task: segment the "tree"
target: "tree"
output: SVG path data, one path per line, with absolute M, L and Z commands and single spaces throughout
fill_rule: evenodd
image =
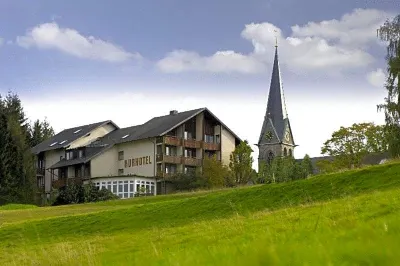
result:
M 335 157 L 336 164 L 341 168 L 348 168 L 359 167 L 365 155 L 371 152 L 382 152 L 387 151 L 387 145 L 385 131 L 383 126 L 377 126 L 372 123 L 361 123 L 357 124 L 354 124 L 350 127 L 340 127 L 340 129 L 332 133 L 331 138 L 324 143 L 320 153 L 329 155 Z
M 235 179 L 235 182 L 239 184 L 245 184 L 251 179 L 252 173 L 252 167 L 253 159 L 251 155 L 253 151 L 246 140 L 240 143 L 235 149 L 230 156 L 230 160 L 229 167 Z
M 301 162 L 301 167 L 300 165 L 301 171 L 301 176 L 302 178 L 306 178 L 310 175 L 313 174 L 313 167 L 311 159 L 308 154 L 306 154 Z
M 7 118 L 0 105 L 0 205 L 7 203 L 16 202 L 19 200 L 18 193 L 18 185 L 15 178 L 13 178 L 13 172 L 15 172 L 15 159 L 13 155 L 13 151 L 15 151 L 15 145 L 12 138 L 8 127 L 8 123 Z
M 186 173 L 178 173 L 172 176 L 171 178 L 174 184 L 176 190 L 181 191 L 189 191 L 207 187 L 207 182 L 205 179 L 198 170 L 194 170 L 196 171 L 189 171 Z
M 337 163 L 336 161 L 332 160 L 332 161 L 325 159 L 324 160 L 320 160 L 316 162 L 316 166 L 320 174 L 321 173 L 330 173 L 338 171 L 340 168 Z
M 1 138 L 0 159 L 0 196 L 2 202 L 9 201 L 16 203 L 34 203 L 37 189 L 36 182 L 36 178 L 34 166 L 34 157 L 31 152 L 31 148 L 33 143 L 33 138 L 37 144 L 55 133 L 46 120 L 44 122 L 36 121 L 33 126 L 34 134 L 22 106 L 22 102 L 16 94 L 9 92 L 4 98 L 0 96 L 0 122 L 1 130 L 0 134 Z
M 34 121 L 33 126 L 29 126 L 30 140 L 30 146 L 33 147 L 50 138 L 55 134 L 53 129 L 50 125 L 46 119 L 42 122 L 39 120 Z
M 379 39 L 388 43 L 386 61 L 387 59 L 387 76 L 385 86 L 388 94 L 384 99 L 384 103 L 377 105 L 378 111 L 384 111 L 385 113 L 386 130 L 388 134 L 389 151 L 392 157 L 400 157 L 400 85 L 399 87 L 400 79 L 400 15 L 398 15 L 391 21 L 387 20 L 377 31 Z
M 229 169 L 218 160 L 217 159 L 215 154 L 214 156 L 210 157 L 205 157 L 203 161 L 203 168 L 202 175 L 205 180 L 206 181 L 209 188 L 214 188 L 223 187 L 225 184 L 226 180 L 229 175 Z

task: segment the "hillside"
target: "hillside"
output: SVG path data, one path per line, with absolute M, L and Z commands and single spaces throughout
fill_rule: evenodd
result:
M 395 265 L 400 263 L 397 253 L 400 248 L 400 214 L 400 164 L 388 164 L 343 173 L 320 176 L 290 183 L 258 186 L 217 191 L 152 197 L 92 204 L 12 210 L 0 210 L 0 265 L 191 265 L 374 265 Z

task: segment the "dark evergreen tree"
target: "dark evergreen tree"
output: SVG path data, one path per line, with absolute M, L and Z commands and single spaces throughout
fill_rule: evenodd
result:
M 33 156 L 30 150 L 29 139 L 30 141 L 29 126 L 28 121 L 26 117 L 19 97 L 15 94 L 9 93 L 5 98 L 1 98 L 1 112 L 3 116 L 3 124 L 5 120 L 6 122 L 7 133 L 10 139 L 6 148 L 7 159 L 6 166 L 7 183 L 4 188 L 8 191 L 8 197 L 12 198 L 13 202 L 28 203 L 33 203 L 34 201 L 36 189 L 36 179 L 35 170 L 33 164 Z
M 30 146 L 33 147 L 46 140 L 54 136 L 54 131 L 46 119 L 42 122 L 39 120 L 34 121 L 33 125 L 31 126 L 30 127 Z

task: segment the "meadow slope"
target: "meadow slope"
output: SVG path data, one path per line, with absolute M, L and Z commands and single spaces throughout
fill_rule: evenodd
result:
M 391 265 L 400 264 L 400 259 L 397 255 L 400 245 L 400 164 L 389 164 L 341 173 L 317 176 L 309 179 L 283 184 L 263 185 L 251 187 L 143 198 L 80 205 L 12 210 L 0 210 L 0 265 L 134 265 L 138 264 L 155 265 Z

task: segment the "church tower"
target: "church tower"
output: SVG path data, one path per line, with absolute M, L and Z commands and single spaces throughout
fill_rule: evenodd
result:
M 259 153 L 259 166 L 261 162 L 269 162 L 274 156 L 293 156 L 294 152 L 295 144 L 287 113 L 281 79 L 278 56 L 278 47 L 276 44 L 275 49 L 275 54 L 268 99 L 267 108 L 258 143 Z

